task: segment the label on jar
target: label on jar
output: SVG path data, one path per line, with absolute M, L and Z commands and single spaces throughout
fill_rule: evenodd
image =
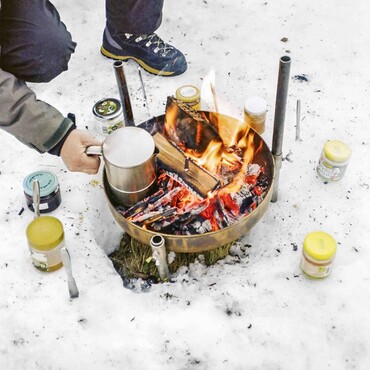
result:
M 343 165 L 337 164 L 339 165 L 332 164 L 327 161 L 325 156 L 326 155 L 322 154 L 319 161 L 317 168 L 317 172 L 324 178 L 330 181 L 336 181 L 342 179 L 344 175 L 347 165 L 347 164 Z
M 308 260 L 303 256 L 302 257 L 300 266 L 303 272 L 310 277 L 314 278 L 318 278 L 318 279 L 327 277 L 330 273 L 332 268 L 332 263 L 322 265 L 311 262 Z
M 245 122 L 257 132 L 257 133 L 262 134 L 265 130 L 265 126 L 266 112 L 263 113 L 259 115 L 253 115 L 245 111 L 244 112 Z
M 46 251 L 36 249 L 32 247 L 29 247 L 31 254 L 31 258 L 33 265 L 37 268 L 42 271 L 51 271 L 61 263 L 60 249 L 65 245 L 64 239 L 62 242 L 54 248 L 50 250 Z
M 119 128 L 123 127 L 123 122 L 121 121 L 115 124 L 106 126 L 102 126 L 102 130 L 104 134 L 109 134 L 111 133 Z
M 43 203 L 41 202 L 39 205 L 39 210 L 46 210 L 50 207 L 49 206 L 47 202 Z

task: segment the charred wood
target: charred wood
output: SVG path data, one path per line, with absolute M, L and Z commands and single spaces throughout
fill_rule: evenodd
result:
M 187 104 L 171 96 L 167 98 L 166 113 L 166 121 L 168 117 L 173 117 L 173 121 L 170 125 L 165 124 L 167 137 L 181 148 L 191 149 L 200 153 L 204 152 L 210 142 L 214 140 L 222 142 L 221 138 L 210 122 L 202 115 L 198 112 L 194 110 Z

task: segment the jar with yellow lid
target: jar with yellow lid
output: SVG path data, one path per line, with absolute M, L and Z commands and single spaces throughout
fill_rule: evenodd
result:
M 26 230 L 26 234 L 31 255 L 31 259 L 34 266 L 41 271 L 48 271 L 46 272 L 54 271 L 62 267 L 62 263 L 60 254 L 60 250 L 64 245 L 64 231 L 63 226 L 60 220 L 51 216 L 43 216 L 34 219 L 28 226 Z
M 176 98 L 188 104 L 191 108 L 195 110 L 199 110 L 200 108 L 200 90 L 196 87 L 192 85 L 186 85 L 182 86 L 176 90 Z
M 325 232 L 321 231 L 315 231 L 307 234 L 304 240 L 302 251 L 302 256 L 300 266 L 303 272 L 308 276 L 315 279 L 319 279 L 327 277 L 332 272 L 332 267 L 336 252 L 337 243 L 333 237 Z
M 320 157 L 317 168 L 317 172 L 319 176 L 322 180 L 326 182 L 331 181 L 337 181 L 343 178 L 351 155 L 351 150 L 348 145 L 343 142 L 335 140 L 330 140 L 325 144 Z

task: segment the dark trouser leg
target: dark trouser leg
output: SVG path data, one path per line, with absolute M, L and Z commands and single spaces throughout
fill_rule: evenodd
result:
M 152 34 L 160 26 L 162 19 L 162 9 L 164 0 L 106 0 L 106 13 L 107 27 L 112 34 L 120 34 L 124 33 L 139 34 Z
M 1 0 L 0 21 L 0 41 L 1 49 L 0 64 L 1 68 L 13 74 L 17 77 L 25 81 L 34 82 L 48 82 L 59 74 L 68 69 L 68 62 L 77 45 L 72 40 L 70 34 L 60 19 L 59 14 L 53 5 L 47 0 Z

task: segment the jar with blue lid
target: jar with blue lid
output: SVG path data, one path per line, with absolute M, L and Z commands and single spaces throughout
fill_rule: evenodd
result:
M 57 176 L 53 173 L 48 171 L 35 171 L 26 176 L 23 182 L 23 188 L 26 199 L 27 205 L 30 210 L 34 212 L 33 201 L 33 181 L 37 179 L 39 181 L 40 189 L 40 205 L 39 207 L 40 213 L 46 213 L 51 212 L 58 208 L 61 203 L 61 195 L 60 188 Z

